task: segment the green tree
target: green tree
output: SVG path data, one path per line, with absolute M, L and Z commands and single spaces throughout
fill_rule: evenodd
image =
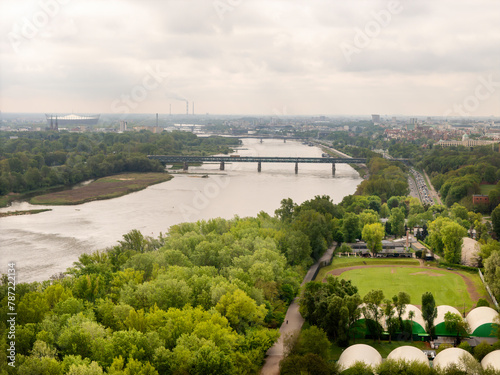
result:
M 249 297 L 241 290 L 238 289 L 233 292 L 227 293 L 220 299 L 215 308 L 222 315 L 226 317 L 234 329 L 239 332 L 245 332 L 246 329 L 253 325 L 258 325 L 262 323 L 266 313 L 266 308 L 262 305 L 258 306 L 254 300 Z
M 93 362 L 89 365 L 84 364 L 80 365 L 72 365 L 69 369 L 67 375 L 102 375 L 103 373 L 102 367 L 97 364 L 96 362 Z
M 367 326 L 374 338 L 378 339 L 380 344 L 381 335 L 383 330 L 381 320 L 383 316 L 383 312 L 380 306 L 384 299 L 384 295 L 382 290 L 372 290 L 364 296 L 363 301 L 365 305 L 362 310 L 366 321 Z
M 492 239 L 489 239 L 485 244 L 481 244 L 480 248 L 480 252 L 479 254 L 483 262 L 487 260 L 491 254 L 495 251 L 500 251 L 500 242 L 496 241 Z
M 353 213 L 349 212 L 344 215 L 342 229 L 344 242 L 351 243 L 361 236 L 360 225 L 359 217 Z
M 493 294 L 498 298 L 500 295 L 500 251 L 494 251 L 486 261 L 484 265 L 485 265 L 485 278 Z
M 309 353 L 303 356 L 299 355 L 292 355 L 287 357 L 280 362 L 280 375 L 299 375 L 306 374 L 325 375 L 329 375 L 337 372 L 332 372 L 331 366 L 321 357 L 313 353 Z
M 329 353 L 329 349 L 331 344 L 324 330 L 315 326 L 311 326 L 303 331 L 302 330 L 296 344 L 294 351 L 302 355 L 309 353 L 312 353 L 318 355 L 326 361 L 328 360 Z
M 395 375 L 399 374 L 412 375 L 436 375 L 437 373 L 435 369 L 430 368 L 428 364 L 416 361 L 401 360 L 387 359 L 381 364 L 377 367 L 377 375 Z
M 426 332 L 431 335 L 434 333 L 434 321 L 437 316 L 437 309 L 433 294 L 430 292 L 425 292 L 422 296 L 422 316 L 426 324 Z
M 362 228 L 366 225 L 369 224 L 380 223 L 379 215 L 374 210 L 368 209 L 363 211 L 363 212 L 359 214 L 360 223 L 360 227 Z
M 389 343 L 393 342 L 392 341 L 392 338 L 400 328 L 399 319 L 394 316 L 394 307 L 392 303 L 393 302 L 387 299 L 384 301 L 385 305 L 384 310 L 384 314 L 387 330 L 389 334 Z
M 415 315 L 415 311 L 411 310 L 408 314 L 408 318 L 410 321 L 410 334 L 411 340 L 413 343 L 413 326 Z
M 468 335 L 469 327 L 467 321 L 463 320 L 461 316 L 455 313 L 447 312 L 444 317 L 444 321 L 446 329 L 450 332 L 454 332 L 457 334 L 457 338 L 460 342 L 460 338 Z
M 18 307 L 18 311 L 19 320 L 23 323 L 40 323 L 43 319 L 45 315 L 49 310 L 49 305 L 44 294 L 37 292 L 29 292 L 22 297 L 19 303 Z
M 457 264 L 461 262 L 461 249 L 463 241 L 463 237 L 467 237 L 467 232 L 465 228 L 458 224 L 453 222 L 444 225 L 441 229 L 442 239 L 444 247 L 444 252 L 445 260 L 450 263 L 455 263 Z
M 400 208 L 394 208 L 391 210 L 391 214 L 388 220 L 391 226 L 391 230 L 393 234 L 397 237 L 403 236 L 405 233 L 404 229 L 405 221 L 405 215 L 402 209 Z
M 279 208 L 275 210 L 275 214 L 282 222 L 289 223 L 291 222 L 296 208 L 297 206 L 290 197 L 286 199 L 282 199 L 280 203 L 280 208 Z
M 380 217 L 384 218 L 388 218 L 390 215 L 390 210 L 387 203 L 383 203 L 380 210 Z
M 375 254 L 382 250 L 382 241 L 385 233 L 383 225 L 379 223 L 372 224 L 367 224 L 363 227 L 362 236 L 363 240 L 366 240 L 367 246 L 373 254 Z
M 483 358 L 493 350 L 492 346 L 487 342 L 486 341 L 482 341 L 482 342 L 475 347 L 474 346 L 473 353 L 474 357 L 480 362 L 481 362 Z
M 493 230 L 496 235 L 496 238 L 500 239 L 500 204 L 492 211 L 491 220 L 493 226 Z

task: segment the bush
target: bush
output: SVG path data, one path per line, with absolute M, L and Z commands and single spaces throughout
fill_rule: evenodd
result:
M 474 357 L 479 361 L 480 361 L 489 353 L 493 350 L 492 346 L 485 341 L 483 341 L 475 347 L 473 351 Z
M 478 268 L 474 267 L 472 267 L 456 264 L 448 263 L 444 261 L 439 261 L 438 266 L 438 267 L 443 268 L 451 268 L 458 269 L 471 272 L 477 272 Z
M 457 347 L 463 349 L 472 354 L 473 350 L 469 343 L 466 341 L 464 341 Z
M 438 349 L 436 350 L 436 354 L 437 354 L 446 349 L 451 348 L 454 346 L 450 344 L 445 344 L 447 343 L 439 345 Z
M 490 307 L 490 305 L 488 301 L 484 299 L 480 298 L 482 299 L 479 299 L 476 305 L 476 307 Z

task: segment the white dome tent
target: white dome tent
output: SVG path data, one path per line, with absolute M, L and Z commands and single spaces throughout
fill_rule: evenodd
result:
M 382 357 L 377 350 L 370 346 L 363 344 L 356 344 L 351 346 L 344 350 L 340 357 L 338 361 L 341 371 L 345 370 L 353 366 L 357 362 L 362 362 L 374 368 L 382 363 Z
M 492 368 L 493 370 L 500 371 L 500 350 L 496 350 L 489 353 L 485 356 L 481 362 L 481 366 L 485 369 Z
M 460 348 L 448 348 L 437 354 L 433 362 L 433 368 L 439 368 L 444 369 L 452 364 L 459 364 L 461 357 L 465 356 L 465 357 L 469 358 L 474 361 L 475 361 L 474 357 L 468 352 Z M 462 368 L 462 370 L 467 370 L 466 368 Z
M 467 324 L 468 322 L 470 328 L 470 332 L 472 336 L 483 337 L 493 337 L 496 327 L 498 327 L 497 317 L 499 316 L 498 312 L 493 309 L 489 307 L 477 307 L 470 311 L 466 318 Z
M 429 366 L 429 361 L 427 357 L 423 352 L 423 351 L 415 347 L 411 346 L 401 346 L 391 351 L 387 358 L 388 360 L 392 359 L 397 361 L 402 360 L 410 362 L 416 361 L 415 362 L 423 363 Z

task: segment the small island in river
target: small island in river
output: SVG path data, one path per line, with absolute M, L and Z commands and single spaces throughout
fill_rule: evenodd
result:
M 172 176 L 166 173 L 125 173 L 101 178 L 87 185 L 72 189 L 45 194 L 34 197 L 30 200 L 30 204 L 49 205 L 75 205 L 97 200 L 111 199 L 144 189 L 149 186 L 170 180 Z

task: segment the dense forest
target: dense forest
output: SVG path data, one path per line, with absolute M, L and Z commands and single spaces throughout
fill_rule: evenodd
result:
M 24 132 L 0 132 L 0 195 L 11 193 L 21 193 L 38 189 L 78 183 L 86 180 L 123 172 L 159 172 L 164 170 L 160 162 L 147 159 L 147 155 L 157 154 L 174 155 L 180 154 L 191 155 L 225 153 L 230 152 L 231 148 L 239 144 L 239 139 L 217 137 L 201 138 L 189 132 L 176 132 L 155 134 L 145 131 L 119 134 L 111 133 Z
M 449 148 L 435 148 L 422 154 L 420 157 L 416 158 L 416 163 L 419 168 L 424 170 L 430 175 L 432 183 L 436 190 L 440 192 L 442 201 L 448 206 L 452 206 L 455 203 L 459 203 L 470 209 L 479 210 L 483 212 L 489 212 L 500 203 L 500 185 L 489 191 L 490 205 L 486 207 L 473 207 L 471 194 L 480 194 L 481 190 L 481 184 L 497 184 L 500 180 L 500 153 L 487 146 L 484 147 L 477 147 L 472 150 L 463 147 Z
M 100 374 L 104 372 L 113 374 L 256 374 L 261 366 L 266 351 L 280 335 L 276 329 L 282 322 L 288 306 L 296 295 L 306 270 L 332 242 L 331 229 L 335 207 L 328 197 L 317 197 L 300 205 L 286 200 L 276 218 L 262 212 L 255 218 L 216 219 L 176 225 L 170 228 L 168 235 L 155 239 L 143 237 L 139 231 L 128 232 L 116 247 L 82 256 L 62 279 L 30 284 L 18 284 L 16 291 L 17 318 L 15 336 L 17 354 L 16 368 L 2 366 L 0 374 Z M 6 275 L 0 289 L 2 319 L 0 363 L 6 363 L 7 336 L 5 323 L 9 298 Z
M 409 190 L 408 180 L 405 171 L 406 169 L 402 163 L 395 162 L 384 159 L 380 157 L 371 157 L 368 164 L 369 179 L 363 181 L 357 188 L 357 194 L 368 195 L 377 195 L 384 201 L 386 201 L 393 196 L 404 196 L 408 194 Z

